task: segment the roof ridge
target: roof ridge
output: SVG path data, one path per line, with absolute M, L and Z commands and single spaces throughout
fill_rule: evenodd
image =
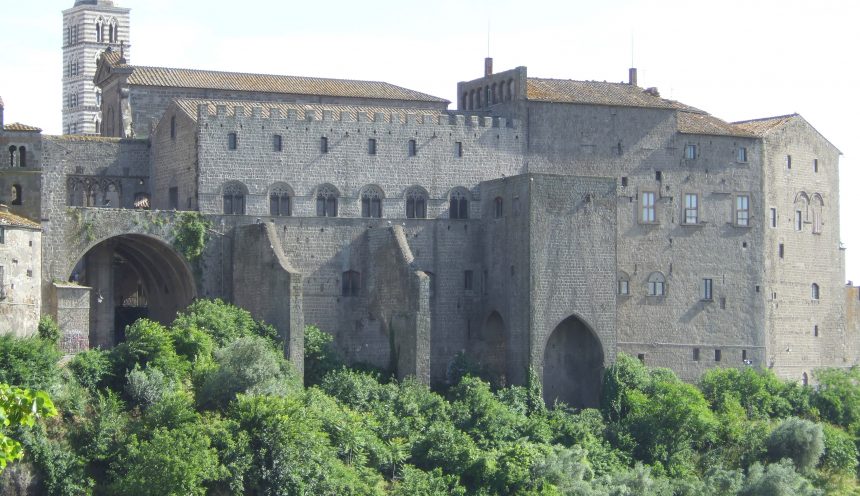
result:
M 795 113 L 788 114 L 776 116 L 759 118 L 745 120 L 735 121 L 730 122 L 733 124 L 740 124 L 756 122 L 760 122 L 772 120 L 783 119 L 793 117 L 797 117 L 801 115 L 795 112 Z

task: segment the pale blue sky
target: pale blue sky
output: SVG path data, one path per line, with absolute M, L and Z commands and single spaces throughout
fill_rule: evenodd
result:
M 389 81 L 399 85 L 454 100 L 456 82 L 481 76 L 490 23 L 490 51 L 498 71 L 524 64 L 531 76 L 618 81 L 625 80 L 632 57 L 639 70 L 639 85 L 659 87 L 662 95 L 695 106 L 729 121 L 799 112 L 843 152 L 841 163 L 842 238 L 848 249 L 847 278 L 860 282 L 860 225 L 853 218 L 860 213 L 860 197 L 851 187 L 860 185 L 859 98 L 860 3 L 853 0 L 723 0 L 719 2 L 676 0 L 578 2 L 574 1 L 427 1 L 397 0 L 346 2 L 116 0 L 119 5 L 132 9 L 131 62 L 137 64 Z M 6 105 L 6 122 L 18 121 L 42 127 L 47 134 L 60 132 L 62 10 L 73 6 L 73 0 L 20 1 L 4 0 L 0 38 L 0 93 Z

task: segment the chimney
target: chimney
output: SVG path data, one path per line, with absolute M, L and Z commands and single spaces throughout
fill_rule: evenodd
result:
M 490 57 L 486 57 L 485 60 L 485 77 L 490 77 L 493 73 L 493 59 Z
M 629 85 L 636 86 L 638 86 L 637 75 L 637 70 L 635 67 L 629 69 Z
M 0 134 L 2 134 L 4 130 L 4 104 L 2 98 L 0 98 Z

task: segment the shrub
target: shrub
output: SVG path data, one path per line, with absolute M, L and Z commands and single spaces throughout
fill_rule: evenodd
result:
M 769 459 L 776 461 L 785 458 L 790 458 L 799 471 L 806 472 L 812 469 L 818 462 L 824 452 L 824 435 L 821 425 L 810 421 L 794 417 L 790 417 L 781 422 L 777 428 L 773 431 L 767 441 Z
M 751 467 L 746 481 L 738 496 L 823 496 L 823 491 L 814 488 L 812 483 L 796 472 L 790 460 L 783 460 L 777 463 L 764 467 L 760 464 L 755 464 Z
M 235 340 L 227 346 L 215 352 L 216 368 L 208 372 L 203 379 L 198 399 L 202 406 L 208 408 L 223 408 L 240 393 L 269 394 L 284 394 L 288 391 L 299 387 L 296 379 L 283 355 L 274 349 L 267 340 L 260 337 L 249 336 Z
M 306 325 L 304 331 L 305 331 L 304 340 L 304 374 L 305 385 L 313 385 L 320 384 L 323 378 L 328 372 L 339 369 L 343 365 L 334 350 L 332 344 L 333 340 L 333 336 L 320 330 L 317 326 L 311 325 Z
M 171 335 L 167 329 L 159 323 L 146 319 L 140 319 L 127 328 L 125 341 L 113 349 L 111 356 L 115 366 L 115 370 L 121 377 L 126 375 L 127 371 L 131 370 L 138 366 L 142 367 L 146 366 L 158 368 L 170 379 L 179 379 L 184 377 L 190 369 L 190 364 L 176 354 Z
M 57 363 L 60 357 L 60 353 L 54 343 L 38 338 L 20 338 L 9 335 L 1 335 L 0 340 L 0 382 L 20 387 L 43 390 L 49 389 L 55 384 L 59 377 L 59 370 Z
M 177 316 L 172 325 L 174 334 L 181 333 L 186 329 L 195 328 L 210 335 L 216 346 L 221 347 L 241 337 L 257 335 L 265 338 L 274 344 L 281 343 L 277 331 L 274 327 L 254 320 L 249 312 L 219 299 L 210 300 L 206 299 L 197 299 Z
M 820 467 L 827 472 L 849 475 L 853 475 L 856 471 L 858 464 L 858 451 L 856 445 L 852 436 L 843 430 L 828 424 L 823 425 L 824 443 L 824 453 L 820 460 Z
M 136 364 L 135 368 L 129 371 L 126 377 L 127 381 L 125 389 L 127 395 L 133 403 L 140 406 L 145 409 L 157 402 L 170 390 L 171 386 L 170 382 L 159 368 L 149 368 L 142 369 Z
M 84 387 L 92 393 L 94 393 L 101 387 L 112 380 L 113 376 L 113 368 L 110 359 L 110 353 L 106 351 L 98 349 L 93 349 L 77 353 L 67 366 L 77 381 Z
M 402 476 L 401 480 L 395 483 L 390 494 L 393 496 L 411 496 L 415 495 L 428 496 L 462 496 L 466 494 L 465 490 L 458 482 L 456 476 L 444 475 L 439 468 L 426 472 L 409 465 L 405 465 L 402 470 Z
M 56 322 L 48 315 L 45 315 L 40 318 L 37 329 L 37 335 L 42 339 L 52 343 L 58 346 L 61 335 L 60 329 Z

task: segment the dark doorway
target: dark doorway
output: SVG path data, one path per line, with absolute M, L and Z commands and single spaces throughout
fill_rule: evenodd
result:
M 570 316 L 559 324 L 552 332 L 546 346 L 544 354 L 543 377 L 544 398 L 547 404 L 551 405 L 558 401 L 577 408 L 598 407 L 603 368 L 603 352 L 601 344 L 589 327 L 577 317 Z

